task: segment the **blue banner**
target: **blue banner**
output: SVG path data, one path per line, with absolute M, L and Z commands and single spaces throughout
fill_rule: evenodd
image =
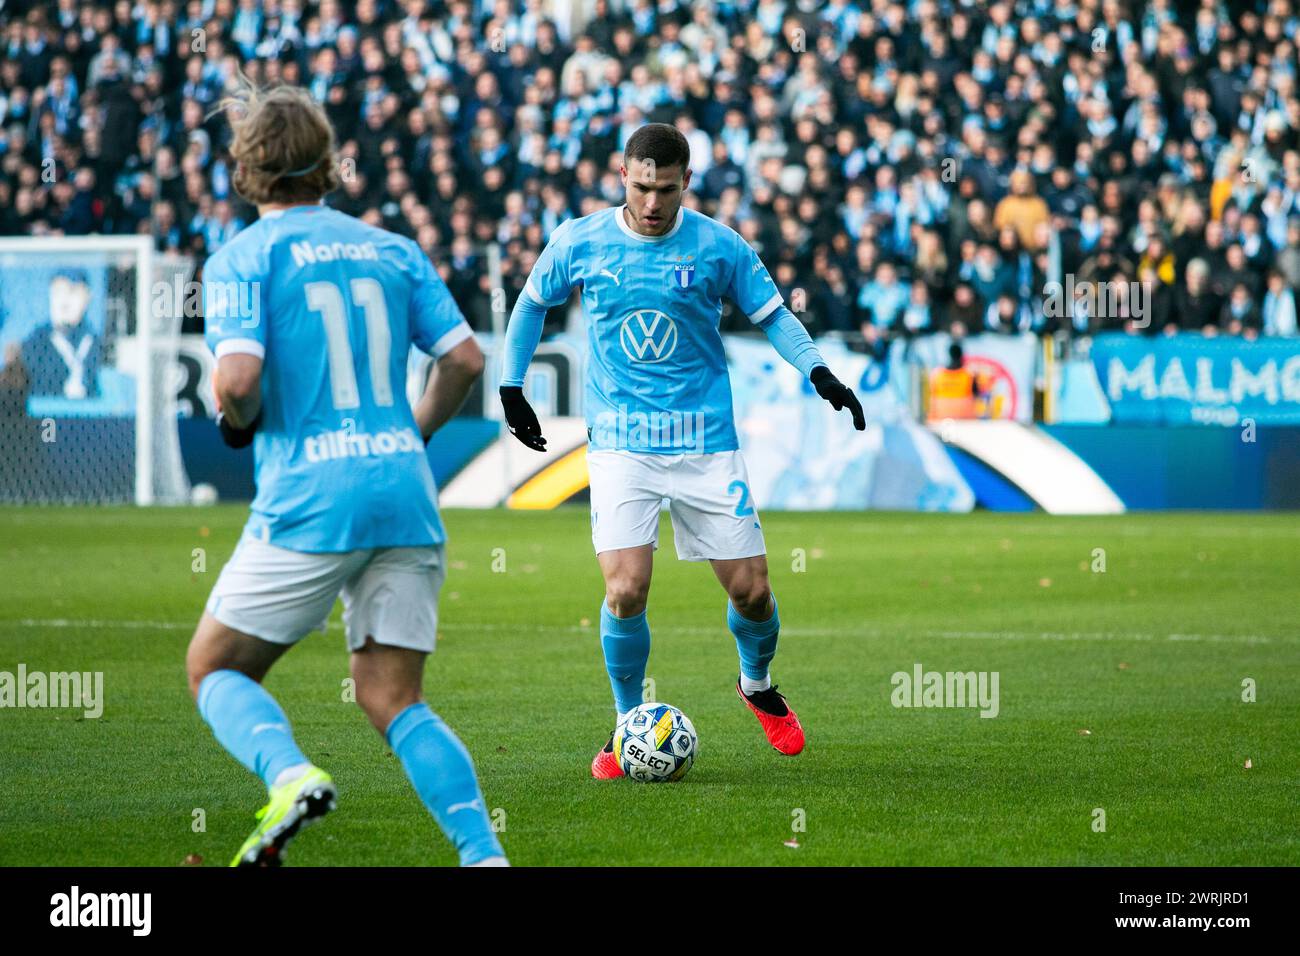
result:
M 778 358 L 767 340 L 724 336 L 731 379 L 737 428 L 754 498 L 768 508 L 797 510 L 868 509 L 965 512 L 974 509 L 975 496 L 933 431 L 915 422 L 897 386 L 884 367 L 838 342 L 822 341 L 818 346 L 831 369 L 858 393 L 869 425 L 865 432 L 854 431 L 849 413 L 833 411 L 798 372 Z
M 57 259 L 39 254 L 0 252 L 0 366 L 19 360 L 26 373 L 28 415 L 34 418 L 109 417 L 132 415 L 137 383 L 112 364 L 123 359 L 113 345 L 118 330 L 113 318 L 125 318 L 120 293 L 115 299 L 110 288 L 114 278 L 114 256 L 101 252 L 59 254 Z M 123 271 L 118 281 L 125 289 L 128 277 Z
M 1258 425 L 1300 424 L 1300 338 L 1263 338 L 1252 342 L 1237 338 L 1183 334 L 1172 337 L 1148 338 L 1116 333 L 1099 334 L 1092 342 L 1091 357 L 1115 423 L 1238 425 L 1249 420 Z

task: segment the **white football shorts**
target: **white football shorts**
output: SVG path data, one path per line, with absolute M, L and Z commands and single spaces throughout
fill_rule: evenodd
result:
M 668 500 L 678 558 L 690 561 L 738 559 L 765 554 L 765 544 L 757 511 L 751 495 L 744 461 L 739 450 L 702 454 L 647 454 L 616 450 L 590 450 L 588 454 L 593 545 L 597 553 L 649 544 L 658 547 L 658 526 L 662 500 Z
M 368 635 L 377 643 L 432 653 L 436 639 L 438 596 L 445 577 L 445 546 L 366 549 L 337 553 L 309 553 L 292 551 L 245 534 L 219 576 L 207 603 L 207 611 L 228 627 L 276 644 L 293 644 L 312 631 L 324 629 L 337 597 L 342 596 L 347 647 L 353 652 L 362 648 Z

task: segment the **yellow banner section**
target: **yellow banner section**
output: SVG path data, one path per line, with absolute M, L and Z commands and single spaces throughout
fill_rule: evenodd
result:
M 507 508 L 526 510 L 545 510 L 555 508 L 588 486 L 589 479 L 586 455 L 587 449 L 585 444 L 551 464 L 520 486 L 507 500 Z

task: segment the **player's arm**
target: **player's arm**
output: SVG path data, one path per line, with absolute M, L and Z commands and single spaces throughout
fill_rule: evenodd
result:
M 572 289 L 568 266 L 569 250 L 567 222 L 557 228 L 539 258 L 514 306 L 508 324 L 504 349 L 503 374 L 499 389 L 505 419 L 510 432 L 525 446 L 537 451 L 546 451 L 546 440 L 542 434 L 537 416 L 522 393 L 527 369 L 540 341 L 545 317 L 549 308 L 567 301 Z
M 437 359 L 425 389 L 413 410 L 417 425 L 426 444 L 434 433 L 456 414 L 463 405 L 473 385 L 484 372 L 484 355 L 473 336 L 461 341 Z
M 851 411 L 855 430 L 865 430 L 865 416 L 859 400 L 852 390 L 839 381 L 829 368 L 801 322 L 782 303 L 769 317 L 758 323 L 780 356 L 810 380 L 820 397 L 829 402 L 836 411 L 847 408 Z
M 248 278 L 229 257 L 217 256 L 209 260 L 205 267 L 203 280 L 204 294 L 205 338 L 216 359 L 213 388 L 217 409 L 217 423 L 225 443 L 234 449 L 250 445 L 261 422 L 262 399 L 260 386 L 265 354 L 265 311 L 260 300 L 261 284 L 256 278 Z M 251 302 L 257 304 L 250 315 L 246 306 Z M 244 271 L 253 268 L 244 263 Z
M 784 304 L 765 267 L 751 247 L 736 234 L 737 249 L 734 272 L 729 294 L 746 315 L 762 330 L 782 358 L 810 380 L 820 397 L 829 402 L 836 411 L 849 408 L 856 430 L 865 430 L 865 415 L 856 394 L 833 375 L 804 326 Z
M 524 445 L 536 451 L 546 451 L 546 440 L 541 433 L 540 424 L 534 411 L 524 397 L 522 388 L 527 369 L 540 341 L 547 307 L 530 296 L 526 286 L 517 301 L 509 319 L 504 349 L 503 376 L 498 390 L 508 430 Z
M 249 442 L 260 420 L 261 408 L 261 380 L 263 361 L 261 357 L 247 353 L 234 352 L 223 355 L 218 361 L 214 374 L 213 388 L 218 410 L 218 424 L 226 441 L 234 447 L 244 447 L 233 441 L 246 436 Z
M 435 364 L 424 391 L 412 410 L 417 425 L 425 442 L 460 409 L 473 385 L 483 372 L 484 358 L 469 326 L 447 287 L 424 252 L 413 243 L 409 243 L 408 250 L 415 281 L 412 293 L 412 342 L 421 350 L 435 358 Z

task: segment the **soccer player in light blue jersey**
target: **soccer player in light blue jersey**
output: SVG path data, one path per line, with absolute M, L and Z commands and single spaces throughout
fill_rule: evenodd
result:
M 283 87 L 264 92 L 247 89 L 230 106 L 236 190 L 258 208 L 260 219 L 207 260 L 204 273 L 206 336 L 218 362 L 215 386 L 222 436 L 235 448 L 253 444 L 257 492 L 241 541 L 216 582 L 187 654 L 188 678 L 200 713 L 224 748 L 266 783 L 271 798 L 231 865 L 277 865 L 298 829 L 335 808 L 336 784 L 299 749 L 286 715 L 260 682 L 274 662 L 309 631 L 322 629 L 340 593 L 357 703 L 396 754 L 422 801 L 459 852 L 461 865 L 505 865 L 466 747 L 422 699 L 422 668 L 435 643 L 438 594 L 446 572 L 444 534 L 425 446 L 430 436 L 457 411 L 483 367 L 482 354 L 447 289 L 417 244 L 320 205 L 322 197 L 339 184 L 333 132 L 321 108 L 301 90 Z M 406 362 L 412 344 L 437 358 L 435 370 L 413 410 L 406 397 Z
M 680 204 L 691 179 L 689 146 L 680 132 L 665 123 L 638 128 L 626 145 L 622 170 L 627 204 L 564 223 L 555 229 L 510 317 L 500 391 L 508 428 L 526 447 L 546 451 L 538 420 L 522 393 L 525 374 L 540 338 L 544 313 L 580 288 L 590 345 L 585 392 L 593 542 L 607 590 L 600 611 L 601 641 L 619 720 L 639 704 L 651 640 L 646 611 L 661 501 L 668 498 L 679 559 L 709 562 L 730 599 L 725 616 L 739 653 L 738 693 L 758 719 L 771 746 L 784 755 L 801 753 L 806 737 L 796 714 L 771 682 L 769 667 L 777 648 L 779 617 L 769 584 L 763 536 L 737 440 L 725 354 L 718 328 L 724 298 L 732 300 L 835 409 L 850 409 L 856 429 L 866 428 L 862 408 L 853 392 L 836 379 L 798 319 L 788 310 L 759 257 L 736 232 Z M 622 776 L 611 736 L 592 762 L 592 776 L 603 779 Z

